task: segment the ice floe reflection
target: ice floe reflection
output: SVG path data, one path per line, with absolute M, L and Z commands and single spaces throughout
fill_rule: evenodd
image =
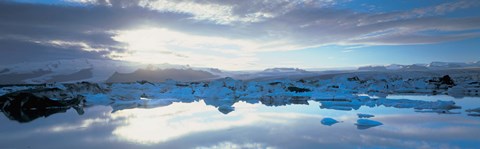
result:
M 320 108 L 323 102 L 315 101 L 309 101 L 305 103 L 274 107 L 265 105 L 261 103 L 249 103 L 242 101 L 223 107 L 223 103 L 218 106 L 212 106 L 210 101 L 199 100 L 187 103 L 173 102 L 157 107 L 134 108 L 119 110 L 109 106 L 95 106 L 85 108 L 84 115 L 79 116 L 74 109 L 42 119 L 20 124 L 9 120 L 4 117 L 0 118 L 0 148 L 27 148 L 27 145 L 33 148 L 60 148 L 64 147 L 73 148 L 219 148 L 352 148 L 360 147 L 365 148 L 463 148 L 474 148 L 479 140 L 478 135 L 480 131 L 480 118 L 468 116 L 464 109 L 455 109 L 459 114 L 420 113 L 411 108 L 398 108 L 394 106 L 362 106 L 355 110 L 348 111 Z M 454 100 L 460 106 L 472 109 L 479 106 L 478 102 L 471 102 L 479 98 Z M 368 125 L 371 121 L 363 122 L 362 118 L 378 122 L 384 125 Z M 440 96 L 434 99 L 453 100 L 447 96 Z M 43 143 L 50 140 L 56 140 L 54 145 Z M 332 120 L 341 122 L 326 127 Z M 224 109 L 233 110 L 226 114 L 219 112 Z M 423 97 L 411 97 L 410 100 L 417 100 Z

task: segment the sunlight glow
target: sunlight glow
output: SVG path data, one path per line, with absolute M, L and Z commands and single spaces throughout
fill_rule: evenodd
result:
M 115 59 L 154 64 L 168 63 L 197 66 L 216 66 L 229 69 L 250 67 L 248 65 L 256 60 L 253 56 L 255 54 L 249 51 L 249 49 L 256 49 L 257 45 L 253 42 L 241 40 L 234 40 L 225 38 L 201 36 L 197 35 L 192 35 L 160 28 L 149 28 L 147 29 L 133 30 L 123 31 L 119 31 L 117 36 L 111 37 L 115 40 L 119 42 L 125 43 L 129 46 L 125 47 L 131 52 L 125 53 L 117 53 L 113 56 Z
M 228 70 L 251 69 L 256 69 L 266 67 L 258 63 L 259 60 L 257 56 L 257 52 L 286 51 L 301 48 L 300 46 L 293 45 L 283 40 L 267 41 L 262 41 L 239 39 L 232 39 L 220 37 L 216 37 L 188 34 L 162 28 L 144 28 L 142 29 L 117 31 L 115 36 L 111 37 L 116 41 L 126 44 L 129 52 L 123 53 L 112 53 L 109 57 L 118 60 L 122 60 L 152 64 L 157 64 L 168 63 L 173 64 L 188 65 L 196 67 L 214 67 Z

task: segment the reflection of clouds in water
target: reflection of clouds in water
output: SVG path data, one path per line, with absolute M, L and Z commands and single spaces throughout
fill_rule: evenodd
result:
M 111 120 L 104 118 L 94 118 L 92 119 L 87 119 L 83 120 L 77 124 L 61 124 L 52 126 L 46 129 L 38 129 L 38 131 L 45 131 L 45 130 L 49 132 L 58 132 L 60 133 L 66 131 L 80 131 L 86 129 L 87 129 L 92 126 L 95 125 L 108 123 Z
M 380 146 L 404 148 L 429 148 L 450 147 L 447 142 L 455 136 L 460 140 L 464 139 L 475 140 L 473 132 L 478 131 L 479 120 L 466 120 L 461 117 L 446 117 L 442 115 L 419 114 L 409 115 L 379 115 L 374 119 L 386 124 L 381 127 L 372 128 L 367 131 L 357 131 L 354 122 L 358 119 L 353 112 L 351 116 L 345 115 L 338 118 L 346 122 L 330 127 L 320 127 L 320 121 L 324 116 L 317 114 L 310 114 L 291 112 L 281 112 L 267 111 L 259 112 L 259 108 L 271 108 L 256 104 L 235 103 L 236 111 L 226 115 L 219 113 L 215 107 L 205 105 L 202 101 L 192 103 L 175 103 L 169 106 L 151 109 L 133 109 L 120 111 L 111 114 L 111 122 L 120 121 L 118 127 L 114 128 L 112 134 L 121 140 L 142 144 L 158 145 L 163 143 L 176 142 L 187 142 L 186 140 L 207 135 L 213 139 L 208 141 L 226 141 L 226 144 L 209 144 L 202 147 L 222 147 L 222 145 L 229 145 L 233 147 L 243 147 L 245 143 L 228 144 L 229 141 L 244 137 L 270 138 L 261 140 L 265 148 L 269 144 L 281 144 L 297 147 L 286 140 L 294 140 L 307 146 L 316 144 L 321 146 L 342 147 L 368 146 L 373 147 Z M 232 140 L 224 139 L 227 130 L 243 127 L 243 136 L 230 136 Z M 283 141 L 274 140 L 281 136 Z M 268 133 L 259 135 L 259 131 Z M 342 142 L 349 145 L 337 145 Z
M 148 144 L 151 143 L 157 143 L 166 141 L 180 137 L 192 133 L 213 130 L 226 129 L 231 127 L 249 124 L 260 118 L 247 114 L 242 116 L 237 120 L 221 119 L 218 115 L 217 109 L 211 107 L 207 107 L 198 102 L 188 104 L 180 103 L 166 107 L 151 109 L 136 109 L 119 111 L 115 113 L 112 113 L 112 118 L 124 117 L 128 117 L 124 125 L 117 127 L 112 133 L 122 139 L 129 141 Z
M 189 103 L 175 103 L 168 106 L 149 109 L 130 109 L 110 113 L 111 109 L 104 107 L 96 107 L 88 108 L 85 114 L 81 117 L 70 111 L 65 115 L 57 115 L 30 123 L 22 125 L 12 125 L 12 130 L 4 131 L 3 127 L 8 127 L 12 124 L 0 125 L 0 138 L 12 143 L 28 139 L 30 143 L 36 141 L 40 148 L 47 148 L 44 138 L 50 140 L 59 140 L 57 146 L 67 146 L 75 143 L 78 148 L 112 148 L 116 147 L 125 148 L 256 148 L 276 147 L 281 148 L 354 148 L 358 147 L 367 148 L 441 148 L 470 147 L 480 140 L 478 137 L 480 120 L 475 117 L 452 115 L 442 115 L 427 113 L 415 113 L 411 111 L 404 114 L 380 113 L 373 112 L 376 116 L 370 119 L 384 123 L 384 125 L 366 130 L 357 130 L 354 124 L 358 118 L 356 114 L 363 111 L 338 112 L 333 110 L 321 110 L 316 103 L 304 106 L 269 107 L 259 104 L 250 104 L 239 102 L 234 104 L 235 110 L 227 115 L 222 115 L 214 106 L 206 106 L 204 101 Z M 327 115 L 342 122 L 329 127 L 322 126 L 321 121 Z M 18 135 L 21 131 L 29 132 L 29 134 Z M 18 144 L 9 146 L 18 148 Z M 38 135 L 47 136 L 39 138 Z M 0 148 L 5 147 L 0 144 Z M 29 125 L 29 129 L 25 128 Z
M 289 124 L 293 119 L 300 118 L 310 117 L 313 118 L 319 118 L 321 117 L 306 114 L 294 113 L 285 113 L 279 114 L 266 112 L 258 113 L 255 107 L 259 105 L 256 105 L 241 103 L 234 104 L 237 108 L 246 111 L 234 112 L 228 115 L 223 115 L 218 112 L 216 108 L 209 106 L 205 106 L 204 102 L 196 102 L 192 103 L 176 103 L 166 107 L 151 109 L 134 109 L 119 111 L 111 114 L 113 119 L 125 117 L 127 118 L 124 124 L 116 128 L 112 133 L 122 139 L 133 142 L 144 144 L 152 144 L 164 142 L 194 133 L 223 130 L 231 128 L 266 123 Z
M 443 142 L 437 143 L 433 142 L 429 142 L 421 140 L 408 140 L 400 138 L 387 138 L 382 136 L 364 135 L 359 135 L 359 137 L 357 138 L 352 138 L 351 142 L 360 144 L 364 146 L 370 146 L 374 147 L 385 146 L 391 148 L 414 148 L 427 149 L 431 149 L 446 148 L 444 149 L 453 148 L 459 148 L 457 147 L 448 145 L 448 144 Z
M 420 114 L 414 115 L 391 115 L 379 117 L 380 121 L 384 122 L 385 126 L 380 129 L 383 134 L 394 136 L 399 136 L 411 138 L 423 139 L 427 138 L 430 140 L 440 140 L 449 141 L 459 139 L 474 139 L 478 140 L 478 133 L 471 133 L 474 132 L 480 132 L 479 128 L 480 122 L 476 119 L 470 119 L 463 117 L 444 115 Z M 452 138 L 451 136 L 457 136 L 456 138 Z
M 377 148 L 381 147 L 396 148 L 460 148 L 460 145 L 469 146 L 469 144 L 462 144 L 452 145 L 452 142 L 471 142 L 480 141 L 478 136 L 480 121 L 476 120 L 466 120 L 460 117 L 445 117 L 441 115 L 424 115 L 417 114 L 413 115 L 386 115 L 378 117 L 378 120 L 384 122 L 385 126 L 370 129 L 366 131 L 352 130 L 351 125 L 339 124 L 332 127 L 323 127 L 331 129 L 325 129 L 319 130 L 323 134 L 328 134 L 327 136 L 323 135 L 307 133 L 302 136 L 303 139 L 324 145 L 330 145 L 342 148 L 349 148 L 358 146 L 367 147 L 373 147 Z M 341 143 L 349 144 L 349 146 L 333 145 L 334 144 L 343 144 Z M 352 119 L 347 121 L 352 121 Z

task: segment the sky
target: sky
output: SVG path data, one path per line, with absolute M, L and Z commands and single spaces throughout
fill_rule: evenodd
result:
M 472 62 L 480 60 L 480 0 L 458 0 L 454 1 L 436 0 L 400 0 L 396 1 L 372 0 L 368 1 L 356 0 L 173 0 L 0 0 L 0 65 L 9 65 L 18 63 L 48 61 L 81 58 L 115 60 L 153 64 L 169 63 L 199 67 L 211 67 L 229 70 L 249 70 L 276 67 L 316 68 L 350 67 L 370 65 L 429 63 L 433 61 L 456 62 Z

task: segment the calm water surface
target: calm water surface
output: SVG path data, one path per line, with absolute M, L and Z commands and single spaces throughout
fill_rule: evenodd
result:
M 240 102 L 234 103 L 235 111 L 225 114 L 221 113 L 215 107 L 206 105 L 202 100 L 189 103 L 174 103 L 167 106 L 145 109 L 138 108 L 122 110 L 113 112 L 111 106 L 94 106 L 86 108 L 84 114 L 80 115 L 73 109 L 44 118 L 39 118 L 27 123 L 21 123 L 9 119 L 5 116 L 0 116 L 0 149 L 33 148 L 298 148 L 466 148 L 479 148 L 480 136 L 480 117 L 468 116 L 464 109 L 480 108 L 480 97 L 466 97 L 458 100 L 448 96 L 416 96 L 399 95 L 387 97 L 396 99 L 401 98 L 417 100 L 453 100 L 463 108 L 451 112 L 461 112 L 457 114 L 419 113 L 412 109 L 399 109 L 391 107 L 362 107 L 358 110 L 350 111 L 343 111 L 319 108 L 321 103 L 309 100 L 308 105 L 292 105 L 272 107 L 258 103 L 254 104 Z M 383 123 L 383 125 L 366 129 L 358 129 L 356 125 L 357 113 L 363 113 L 376 115 L 372 119 Z M 321 120 L 327 116 L 343 122 L 330 126 L 322 125 Z

